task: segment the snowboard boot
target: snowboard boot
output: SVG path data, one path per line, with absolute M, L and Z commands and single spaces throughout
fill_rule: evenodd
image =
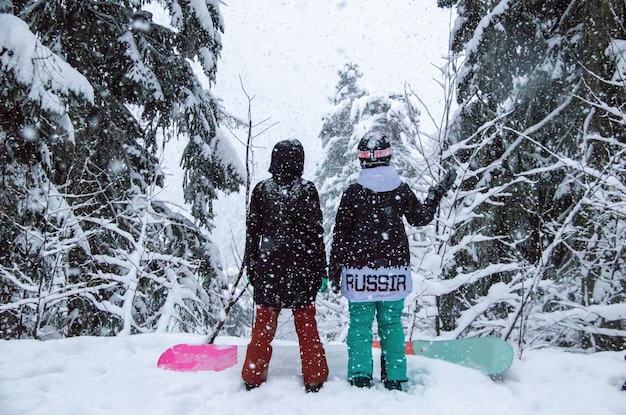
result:
M 387 380 L 386 362 L 383 354 L 381 354 L 381 380 L 383 381 L 384 387 L 388 390 L 397 390 L 402 391 L 402 382 L 395 380 Z
M 371 378 L 366 376 L 359 376 L 352 378 L 349 380 L 351 385 L 360 388 L 369 388 L 372 386 L 371 382 Z
M 315 384 L 305 385 L 305 391 L 308 393 L 314 393 L 319 392 L 319 390 L 323 387 L 323 383 L 317 383 Z
M 261 385 L 257 384 L 256 384 L 244 382 L 245 387 L 246 391 L 249 391 L 257 388 Z
M 398 381 L 390 380 L 384 380 L 384 387 L 388 390 L 395 390 L 402 391 L 402 382 Z

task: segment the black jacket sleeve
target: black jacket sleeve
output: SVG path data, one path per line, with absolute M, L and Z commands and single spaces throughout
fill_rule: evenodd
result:
M 415 226 L 422 226 L 426 225 L 432 221 L 435 215 L 436 211 L 443 196 L 443 191 L 435 186 L 430 188 L 427 197 L 423 203 L 418 200 L 414 193 L 406 183 L 403 182 L 401 191 L 407 194 L 406 200 L 408 201 L 404 215 L 410 225 Z

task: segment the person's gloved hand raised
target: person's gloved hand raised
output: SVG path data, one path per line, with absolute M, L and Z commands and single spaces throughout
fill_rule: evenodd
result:
M 451 188 L 453 186 L 457 176 L 455 169 L 449 169 L 441 181 L 435 185 L 430 187 L 428 192 L 427 199 L 434 200 L 438 200 L 442 198 Z
M 452 187 L 453 186 L 457 176 L 456 171 L 455 169 L 449 169 L 446 174 L 442 180 L 439 184 L 440 187 L 444 194 L 448 192 Z

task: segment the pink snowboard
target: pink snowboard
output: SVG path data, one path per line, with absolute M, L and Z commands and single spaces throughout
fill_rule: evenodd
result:
M 203 370 L 220 371 L 233 366 L 237 363 L 237 346 L 231 345 L 202 344 L 198 345 L 182 344 L 178 344 L 167 349 L 160 357 L 157 364 L 157 367 L 170 370 L 179 371 L 199 371 Z

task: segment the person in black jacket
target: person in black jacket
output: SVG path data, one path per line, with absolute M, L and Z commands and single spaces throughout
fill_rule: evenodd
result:
M 257 184 L 252 192 L 247 221 L 246 245 L 244 259 L 250 282 L 253 286 L 256 316 L 242 371 L 242 376 L 247 389 L 255 388 L 265 381 L 272 352 L 271 342 L 275 335 L 279 313 L 282 308 L 291 308 L 298 337 L 305 389 L 309 392 L 317 392 L 328 377 L 328 368 L 324 350 L 320 340 L 315 317 L 315 299 L 318 291 L 327 278 L 327 263 L 323 239 L 322 214 L 318 193 L 313 183 L 302 178 L 304 163 L 304 150 L 299 140 L 285 140 L 276 144 L 273 149 L 269 171 L 272 177 Z
M 404 335 L 401 320 L 405 297 L 412 291 L 409 244 L 404 225 L 403 217 L 413 226 L 422 226 L 431 222 L 442 197 L 451 188 L 457 174 L 452 170 L 448 172 L 441 183 L 431 187 L 424 203 L 419 201 L 409 186 L 400 179 L 394 167 L 390 165 L 392 150 L 390 141 L 384 131 L 374 130 L 364 135 L 359 144 L 357 153 L 362 169 L 356 181 L 344 191 L 336 217 L 329 266 L 329 284 L 336 293 L 340 291 L 349 301 L 350 323 L 347 339 L 348 351 L 348 377 L 351 384 L 358 387 L 370 387 L 373 369 L 372 350 L 372 324 L 376 316 L 381 346 L 385 388 L 392 390 L 402 390 L 402 382 L 407 381 L 404 351 Z

